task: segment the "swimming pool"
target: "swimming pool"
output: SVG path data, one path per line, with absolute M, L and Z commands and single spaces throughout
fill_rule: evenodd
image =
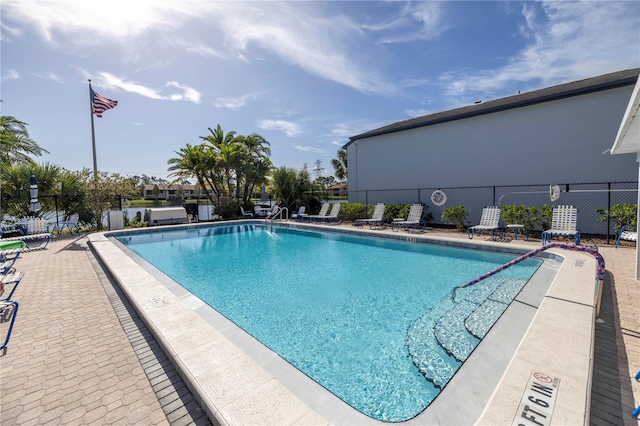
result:
M 137 234 L 118 237 L 123 243 L 332 392 L 368 416 L 387 421 L 403 421 L 418 414 L 429 405 L 479 340 L 471 335 L 460 340 L 460 318 L 471 318 L 465 326 L 482 337 L 541 262 L 536 260 L 508 270 L 465 293 L 458 292 L 455 304 L 450 297 L 452 288 L 512 259 L 509 255 L 351 236 L 266 227 L 254 224 L 228 227 L 206 227 Z M 433 376 L 434 364 L 439 375 Z

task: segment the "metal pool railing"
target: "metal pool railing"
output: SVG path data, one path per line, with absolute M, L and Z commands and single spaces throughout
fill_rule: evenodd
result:
M 531 251 L 501 266 L 478 277 L 455 289 L 452 294 L 455 298 L 455 293 L 458 288 L 465 288 L 473 285 L 512 266 L 551 248 L 558 248 L 589 253 L 595 257 L 598 264 L 596 274 L 596 317 L 600 316 L 599 315 L 601 294 L 602 290 L 602 283 L 604 279 L 605 265 L 604 258 L 600 255 L 596 249 L 589 247 L 578 245 L 559 243 L 550 243 L 537 249 Z

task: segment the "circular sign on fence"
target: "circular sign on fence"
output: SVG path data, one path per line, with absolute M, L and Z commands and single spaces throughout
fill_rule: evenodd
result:
M 561 191 L 559 185 L 550 185 L 549 191 L 550 193 L 550 198 L 551 202 L 553 202 L 559 199 Z
M 437 190 L 432 193 L 431 197 L 431 201 L 437 206 L 441 206 L 445 204 L 447 200 L 446 194 L 443 191 Z
M 122 207 L 126 209 L 130 207 L 130 201 L 126 198 L 122 200 Z

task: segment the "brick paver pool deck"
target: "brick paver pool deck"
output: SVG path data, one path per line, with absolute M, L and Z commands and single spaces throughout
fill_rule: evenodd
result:
M 44 250 L 23 253 L 15 266 L 26 275 L 13 297 L 20 305 L 15 327 L 6 353 L 0 357 L 0 425 L 56 424 L 136 424 L 145 425 L 168 424 L 207 424 L 206 419 L 172 369 L 130 307 L 111 286 L 87 246 L 87 237 L 75 235 L 55 240 Z M 631 413 L 640 402 L 640 383 L 633 378 L 640 368 L 640 284 L 634 280 L 635 250 L 627 247 L 617 249 L 607 246 L 598 248 L 605 259 L 611 291 L 613 324 L 606 323 L 615 334 L 616 350 L 612 352 L 600 347 L 596 336 L 596 371 L 599 365 L 598 358 L 615 353 L 617 357 L 617 371 L 594 372 L 594 380 L 608 380 L 607 386 L 619 392 L 621 413 L 616 413 L 618 407 L 598 409 L 599 416 L 592 413 L 592 424 L 615 424 L 619 419 L 626 425 L 639 425 Z M 532 248 L 541 243 L 531 241 Z

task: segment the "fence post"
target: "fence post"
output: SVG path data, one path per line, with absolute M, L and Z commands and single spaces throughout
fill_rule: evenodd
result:
M 607 209 L 607 242 L 606 240 L 607 245 L 609 244 L 610 240 L 610 235 L 611 217 L 610 213 L 611 205 L 611 182 L 608 182 L 608 189 L 607 194 L 608 198 Z

